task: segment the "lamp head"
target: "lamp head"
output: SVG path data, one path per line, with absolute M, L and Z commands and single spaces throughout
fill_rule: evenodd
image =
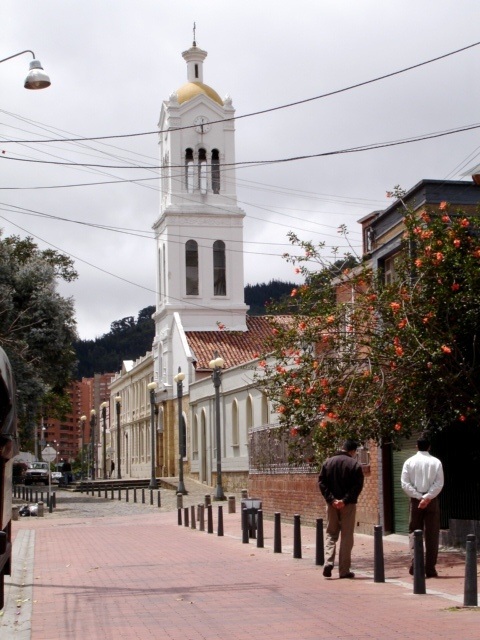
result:
M 224 364 L 224 359 L 219 356 L 209 362 L 209 367 L 212 369 L 220 368 L 219 369 L 223 368 Z
M 119 405 L 121 402 L 121 397 L 122 396 L 118 395 L 114 397 L 114 400 L 117 405 Z
M 48 76 L 44 71 L 40 61 L 35 59 L 30 62 L 29 66 L 30 70 L 25 80 L 24 86 L 26 89 L 35 90 L 46 88 L 50 86 L 51 84 L 50 78 Z
M 157 387 L 157 382 L 155 381 L 151 381 L 147 386 L 148 390 L 151 391 L 155 390 Z
M 178 383 L 182 382 L 185 378 L 185 374 L 183 372 L 179 371 L 174 377 L 174 382 L 178 384 Z
M 95 409 L 91 409 L 90 412 L 91 417 L 95 417 L 96 415 L 96 411 Z
M 86 415 L 82 415 L 80 418 L 81 421 L 84 422 L 88 419 L 87 418 Z

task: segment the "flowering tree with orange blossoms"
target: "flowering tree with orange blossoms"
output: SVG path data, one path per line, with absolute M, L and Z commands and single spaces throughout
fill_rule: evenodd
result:
M 295 245 L 303 249 L 302 257 L 287 257 L 305 277 L 305 284 L 293 290 L 290 299 L 276 306 L 272 317 L 273 337 L 264 354 L 262 375 L 258 379 L 273 402 L 283 428 L 288 433 L 298 460 L 302 455 L 295 443 L 297 437 L 312 436 L 318 461 L 338 447 L 344 438 L 353 437 L 364 443 L 369 442 L 398 444 L 399 440 L 421 430 L 437 432 L 454 423 L 478 422 L 480 410 L 480 219 L 459 210 L 451 211 L 448 203 L 441 203 L 437 210 L 412 211 L 404 208 L 404 235 L 395 263 L 395 279 L 387 285 L 381 269 L 373 274 L 369 261 L 350 269 L 337 270 L 321 261 L 322 248 L 291 238 Z

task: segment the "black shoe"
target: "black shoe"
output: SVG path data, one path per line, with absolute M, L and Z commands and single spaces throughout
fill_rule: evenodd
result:
M 333 566 L 331 565 L 325 565 L 323 571 L 323 576 L 329 578 L 331 577 L 332 573 Z
M 414 574 L 414 570 L 413 565 L 414 564 L 410 565 L 409 570 L 409 574 L 413 576 Z
M 428 578 L 437 578 L 438 576 L 438 574 L 436 570 L 431 571 L 427 572 L 425 577 Z
M 354 572 L 351 572 L 351 571 L 343 575 L 340 575 L 339 578 L 341 579 L 351 579 L 355 578 L 355 576 Z

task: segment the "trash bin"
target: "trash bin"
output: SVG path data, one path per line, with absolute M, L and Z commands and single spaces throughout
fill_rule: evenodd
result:
M 241 501 L 242 511 L 242 524 L 244 516 L 246 519 L 246 523 L 248 530 L 250 538 L 256 538 L 256 533 L 258 526 L 258 511 L 262 508 L 262 504 L 261 500 L 255 499 L 244 499 Z

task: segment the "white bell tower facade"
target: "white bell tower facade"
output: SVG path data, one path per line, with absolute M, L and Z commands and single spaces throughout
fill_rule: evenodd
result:
M 244 299 L 243 254 L 243 219 L 245 214 L 237 205 L 235 174 L 234 108 L 230 96 L 222 100 L 214 90 L 203 82 L 203 63 L 208 53 L 194 44 L 182 54 L 187 64 L 187 81 L 162 104 L 159 125 L 159 140 L 161 169 L 161 200 L 160 215 L 153 227 L 156 233 L 157 253 L 157 274 L 156 335 L 154 344 L 155 376 L 158 381 L 165 381 L 168 376 L 168 355 L 174 348 L 170 334 L 174 324 L 180 321 L 183 331 L 213 331 L 221 329 L 246 331 L 246 307 Z

